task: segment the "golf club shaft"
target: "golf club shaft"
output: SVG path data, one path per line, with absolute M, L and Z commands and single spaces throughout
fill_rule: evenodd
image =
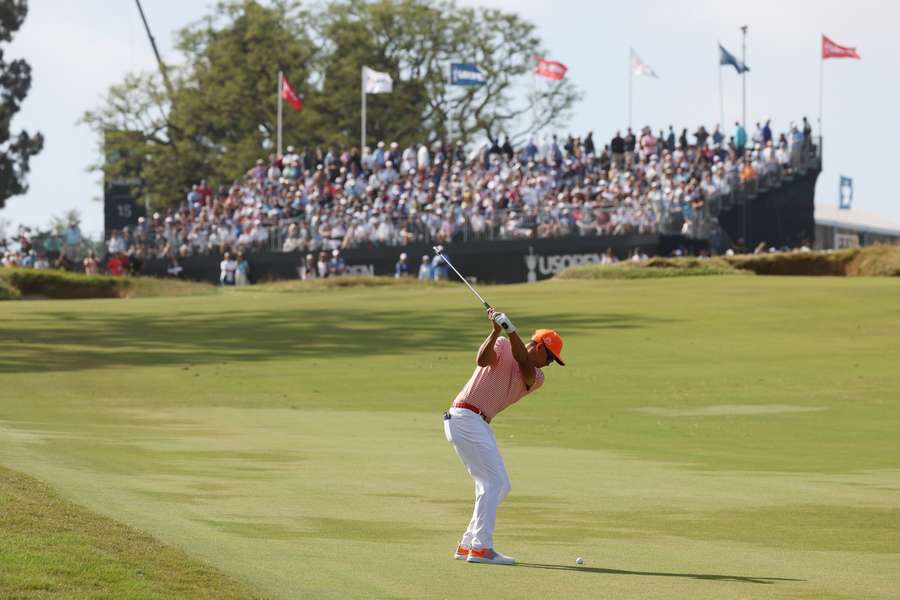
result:
M 486 309 L 490 309 L 491 307 L 480 295 L 471 284 L 467 281 L 444 255 L 435 248 L 436 254 L 441 257 L 442 260 L 444 260 L 462 281 L 482 303 Z

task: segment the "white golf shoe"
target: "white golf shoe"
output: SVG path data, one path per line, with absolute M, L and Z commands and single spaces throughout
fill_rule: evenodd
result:
M 515 559 L 509 557 L 497 552 L 492 548 L 477 549 L 472 548 L 469 553 L 467 558 L 467 562 L 472 563 L 492 564 L 501 565 L 511 565 L 515 564 Z
M 468 556 L 471 549 L 460 544 L 457 548 L 454 554 L 454 559 L 459 560 L 465 560 Z

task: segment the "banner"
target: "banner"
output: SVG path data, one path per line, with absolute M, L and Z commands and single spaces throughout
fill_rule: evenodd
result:
M 730 65 L 734 67 L 739 75 L 740 74 L 750 71 L 749 67 L 729 52 L 720 44 L 719 45 L 720 56 L 719 63 L 721 65 Z
M 452 63 L 450 70 L 450 84 L 460 86 L 480 86 L 486 84 L 486 77 L 478 68 L 475 64 L 463 63 Z
M 376 71 L 364 66 L 362 71 L 363 87 L 365 94 L 372 94 L 391 93 L 393 82 L 391 76 L 387 73 Z
M 853 182 L 852 178 L 841 175 L 839 183 L 839 209 L 846 210 L 850 210 L 853 198 Z
M 861 57 L 857 52 L 855 47 L 847 47 L 839 45 L 824 35 L 822 35 L 822 59 L 837 58 L 845 58 L 860 59 Z
M 285 76 L 282 76 L 282 98 L 286 101 L 293 107 L 294 111 L 299 112 L 303 106 L 303 100 L 301 96 L 299 96 L 290 84 Z
M 655 78 L 659 76 L 654 72 L 650 66 L 643 62 L 637 53 L 632 49 L 630 49 L 631 57 L 630 56 L 632 73 L 639 76 L 647 76 Z
M 555 80 L 561 80 L 565 77 L 568 67 L 561 62 L 545 59 L 541 57 L 535 57 L 538 63 L 535 70 L 535 73 L 544 77 Z

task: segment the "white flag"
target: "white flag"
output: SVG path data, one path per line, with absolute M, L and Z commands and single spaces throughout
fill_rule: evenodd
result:
M 645 64 L 633 49 L 631 49 L 631 56 L 630 56 L 632 72 L 636 75 L 659 78 L 649 65 Z
M 392 77 L 387 73 L 376 71 L 364 66 L 362 69 L 362 82 L 365 93 L 372 94 L 388 93 L 392 92 Z

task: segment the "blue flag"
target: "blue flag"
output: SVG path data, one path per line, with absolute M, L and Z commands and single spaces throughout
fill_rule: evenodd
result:
M 720 61 L 720 65 L 730 65 L 734 67 L 738 74 L 750 71 L 749 67 L 742 62 L 726 50 L 724 48 L 720 43 L 719 45 Z
M 450 71 L 450 84 L 461 86 L 480 86 L 486 84 L 486 76 L 480 71 L 476 65 L 467 63 L 452 63 Z
M 840 177 L 839 192 L 839 209 L 846 210 L 850 209 L 851 207 L 853 196 L 853 182 L 852 178 L 841 175 Z

